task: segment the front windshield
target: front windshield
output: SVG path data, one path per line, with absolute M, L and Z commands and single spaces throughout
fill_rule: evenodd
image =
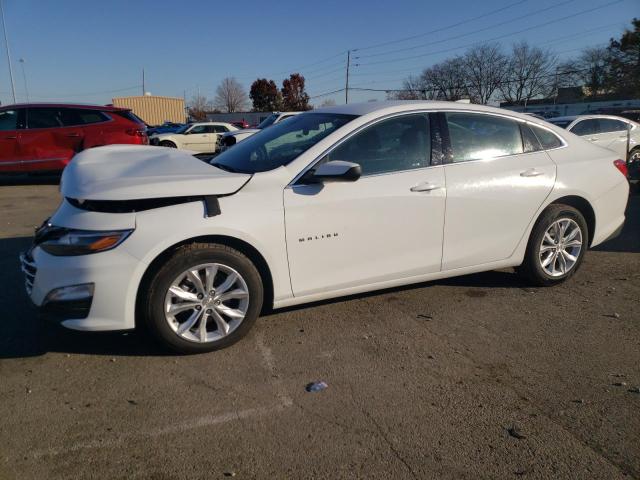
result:
M 256 128 L 259 129 L 263 129 L 268 127 L 272 125 L 275 121 L 278 118 L 279 114 L 272 114 L 260 123 Z
M 353 115 L 322 113 L 304 113 L 291 118 L 285 122 L 281 122 L 246 139 L 222 153 L 213 160 L 211 164 L 225 170 L 244 173 L 252 173 L 268 171 L 288 164 L 324 138 L 357 117 Z
M 185 132 L 191 126 L 189 125 L 185 125 L 177 129 L 175 133 L 181 134 Z
M 549 122 L 551 123 L 562 128 L 566 128 L 572 121 L 573 120 L 555 120 Z

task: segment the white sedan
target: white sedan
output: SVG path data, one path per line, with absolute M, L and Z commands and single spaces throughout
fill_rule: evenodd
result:
M 185 126 L 173 133 L 165 133 L 153 135 L 149 138 L 150 144 L 173 148 L 183 149 L 201 153 L 215 153 L 219 136 L 229 132 L 237 131 L 238 128 L 228 123 L 220 122 L 199 122 L 191 124 Z
M 77 155 L 64 172 L 60 189 L 65 199 L 52 217 L 39 229 L 32 247 L 21 256 L 27 289 L 33 302 L 47 311 L 56 312 L 63 326 L 79 330 L 122 330 L 144 324 L 168 347 L 184 353 L 208 351 L 228 346 L 246 334 L 264 307 L 278 308 L 363 292 L 514 266 L 534 285 L 549 286 L 565 281 L 577 271 L 588 248 L 601 244 L 622 228 L 629 187 L 619 157 L 545 121 L 495 108 L 444 102 L 377 102 L 327 108 L 305 113 L 255 134 L 207 164 L 179 151 L 149 147 L 110 146 L 86 150 Z
M 597 145 L 614 151 L 622 158 L 626 158 L 628 151 L 630 162 L 640 162 L 640 124 L 626 118 L 612 115 L 581 115 L 579 116 L 571 116 L 551 118 L 548 121 L 586 139 Z
M 219 136 L 216 148 L 217 153 L 224 151 L 260 131 L 264 129 L 301 113 L 302 112 L 275 112 L 261 122 L 256 128 L 249 128 L 227 133 Z

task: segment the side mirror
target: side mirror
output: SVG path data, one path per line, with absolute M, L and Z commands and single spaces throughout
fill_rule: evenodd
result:
M 312 169 L 306 172 L 301 179 L 301 183 L 311 184 L 329 182 L 352 182 L 358 180 L 362 174 L 362 170 L 360 165 L 352 162 L 337 160 L 332 160 L 321 165 L 316 169 Z

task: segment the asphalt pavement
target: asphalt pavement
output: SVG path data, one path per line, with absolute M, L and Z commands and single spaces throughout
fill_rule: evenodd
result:
M 588 253 L 580 271 L 568 282 L 556 288 L 529 288 L 511 270 L 495 271 L 288 309 L 261 318 L 247 337 L 227 350 L 196 356 L 171 356 L 138 333 L 81 334 L 42 324 L 26 296 L 16 255 L 29 244 L 33 230 L 59 203 L 56 178 L 13 178 L 0 185 L 0 479 L 96 478 L 101 479 L 284 478 L 615 479 L 640 477 L 640 195 L 631 195 L 623 235 Z M 313 394 L 305 390 L 306 384 L 323 380 L 329 387 Z

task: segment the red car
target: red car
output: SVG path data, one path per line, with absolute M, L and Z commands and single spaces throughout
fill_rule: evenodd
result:
M 240 129 L 245 129 L 249 128 L 250 125 L 244 120 L 240 120 L 242 121 L 238 121 L 230 122 L 230 123 Z
M 0 108 L 0 173 L 59 171 L 65 167 L 76 153 L 87 148 L 112 144 L 148 144 L 145 124 L 128 109 L 106 106 L 93 106 L 61 104 L 17 104 Z

